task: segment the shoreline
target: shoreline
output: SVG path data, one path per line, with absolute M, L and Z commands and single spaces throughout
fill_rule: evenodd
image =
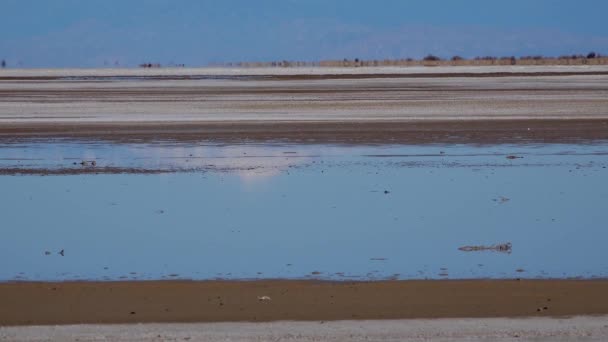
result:
M 34 139 L 62 139 L 80 141 L 101 141 L 110 143 L 151 142 L 167 141 L 180 142 L 213 141 L 220 143 L 244 143 L 249 142 L 264 143 L 329 144 L 501 144 L 558 143 L 594 143 L 608 140 L 608 119 L 523 119 L 461 120 L 442 121 L 438 120 L 418 121 L 352 121 L 348 122 L 316 121 L 266 122 L 262 121 L 208 122 L 103 122 L 89 123 L 85 122 L 49 123 L 8 123 L 0 126 L 0 142 L 7 142 Z
M 355 320 L 413 319 L 505 317 L 560 317 L 584 315 L 608 315 L 608 280 L 414 280 L 404 281 L 336 282 L 308 280 L 202 281 L 53 282 L 0 283 L 0 326 L 107 323 L 214 322 L 320 321 Z

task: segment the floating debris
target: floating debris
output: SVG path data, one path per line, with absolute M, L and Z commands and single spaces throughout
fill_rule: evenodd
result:
M 503 197 L 505 196 L 500 196 L 497 198 L 493 199 L 493 201 L 500 203 L 498 204 L 503 204 L 511 200 L 509 199 L 511 198 Z
M 509 242 L 506 243 L 487 246 L 465 246 L 458 248 L 461 251 L 469 252 L 476 251 L 492 251 L 506 253 L 511 253 L 512 248 L 512 244 Z

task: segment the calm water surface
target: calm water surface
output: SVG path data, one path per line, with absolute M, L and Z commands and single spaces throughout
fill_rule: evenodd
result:
M 0 143 L 0 169 L 17 170 L 12 174 L 0 175 L 0 281 L 23 280 L 210 279 L 294 278 L 351 279 L 500 278 L 514 277 L 531 278 L 608 277 L 608 144 L 581 145 L 409 146 L 359 146 L 256 144 L 238 145 L 157 143 L 153 144 L 113 144 L 65 141 L 36 142 Z M 77 174 L 44 176 L 44 170 L 83 170 L 82 161 L 96 160 L 96 168 L 116 167 L 163 172 L 156 174 Z M 461 246 L 484 246 L 511 242 L 511 253 L 459 251 Z M 18 175 L 18 170 L 41 171 L 35 175 Z

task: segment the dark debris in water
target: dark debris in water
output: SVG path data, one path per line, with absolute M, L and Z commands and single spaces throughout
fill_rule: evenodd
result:
M 482 251 L 491 251 L 505 253 L 511 253 L 512 249 L 512 244 L 509 242 L 506 243 L 486 246 L 481 245 L 479 246 L 465 246 L 458 248 L 461 251 L 467 252 Z
M 84 160 L 80 162 L 80 165 L 84 167 L 95 167 L 97 163 L 96 162 L 95 160 Z
M 511 200 L 509 199 L 511 198 L 503 197 L 505 196 L 500 196 L 497 198 L 493 199 L 493 201 L 499 203 L 499 204 L 503 204 Z

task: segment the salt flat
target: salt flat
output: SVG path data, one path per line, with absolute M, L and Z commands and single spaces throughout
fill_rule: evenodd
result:
M 0 340 L 29 342 L 40 341 L 165 341 L 170 340 L 193 341 L 361 341 L 449 341 L 605 341 L 608 337 L 608 318 L 604 316 L 591 316 L 554 319 L 544 318 L 512 319 L 452 319 L 430 320 L 400 320 L 311 322 L 234 323 L 103 325 L 8 327 L 0 328 Z
M 346 78 L 286 79 L 138 79 L 100 80 L 95 78 L 38 80 L 6 79 L 0 81 L 0 124 L 17 126 L 43 123 L 66 124 L 124 123 L 211 122 L 422 122 L 435 121 L 553 119 L 608 119 L 608 74 L 584 74 L 541 76 L 494 76 L 474 77 L 475 73 L 489 68 L 451 67 L 447 68 L 428 68 L 432 73 L 453 72 L 461 69 L 474 74 L 448 78 L 445 74 L 423 78 L 407 77 L 421 68 L 399 68 L 404 77 L 384 78 L 384 72 L 395 71 L 389 68 L 374 69 L 374 78 L 350 79 Z M 323 72 L 358 73 L 364 68 L 327 70 L 291 68 L 287 70 L 277 69 L 170 69 L 146 70 L 9 70 L 0 72 L 0 79 L 4 76 L 50 75 L 63 76 L 92 75 L 152 75 L 233 75 L 239 73 L 297 75 Z M 515 70 L 530 72 L 537 70 L 561 70 L 575 73 L 581 70 L 608 70 L 604 67 L 520 67 L 505 68 L 495 67 L 492 72 Z

